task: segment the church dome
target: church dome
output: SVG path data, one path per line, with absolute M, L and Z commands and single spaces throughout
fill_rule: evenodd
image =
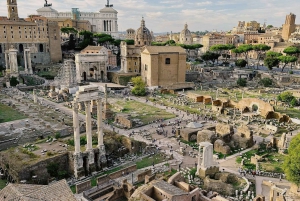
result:
M 137 29 L 135 37 L 135 45 L 138 46 L 151 45 L 152 40 L 152 36 L 151 33 L 147 27 L 146 29 L 144 18 L 142 18 L 141 25 L 141 27 Z
M 182 44 L 191 45 L 192 43 L 192 35 L 189 29 L 188 30 L 188 26 L 189 25 L 185 24 L 184 29 L 181 31 L 180 36 L 180 43 Z
M 52 6 L 46 6 L 48 7 L 43 7 L 39 9 L 37 9 L 37 12 L 50 12 L 57 13 L 59 12 L 51 7 Z
M 118 13 L 114 8 L 110 7 L 106 7 L 102 9 L 98 12 L 103 13 L 113 13 L 117 14 Z
M 189 25 L 185 24 L 184 28 L 181 32 L 181 35 L 190 36 L 191 36 L 191 33 L 189 29 L 188 30 L 188 26 Z

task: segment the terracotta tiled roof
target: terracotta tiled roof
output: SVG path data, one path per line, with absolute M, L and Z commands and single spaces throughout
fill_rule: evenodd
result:
M 81 51 L 87 51 L 87 50 L 91 51 L 92 50 L 96 50 L 100 51 L 102 48 L 102 46 L 91 46 L 89 45 L 84 49 Z
M 146 51 L 146 50 L 151 54 L 164 53 L 177 52 L 182 53 L 186 53 L 185 49 L 181 48 L 183 47 L 177 46 L 145 46 L 145 49 L 142 51 Z
M 76 201 L 76 200 L 68 185 L 64 179 L 60 181 L 46 185 L 40 185 L 18 184 L 10 184 L 0 191 L 0 201 L 62 201 L 60 200 L 67 201 Z

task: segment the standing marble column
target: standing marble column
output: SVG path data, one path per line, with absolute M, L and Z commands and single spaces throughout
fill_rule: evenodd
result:
M 29 74 L 33 74 L 32 66 L 31 61 L 31 53 L 29 48 L 28 51 L 27 56 L 28 68 Z
M 36 89 L 33 89 L 33 99 L 34 103 L 37 103 L 37 100 Z
M 8 62 L 9 64 L 8 59 L 8 55 L 6 51 L 5 53 L 5 63 L 6 67 L 5 65 L 7 71 L 9 68 Z
M 92 150 L 92 134 L 91 130 L 92 132 L 91 125 L 91 111 L 90 107 L 91 105 L 90 101 L 85 101 L 85 105 L 86 121 L 86 131 L 87 143 L 86 150 L 88 151 Z
M 98 146 L 99 148 L 104 145 L 103 140 L 103 134 L 102 119 L 103 118 L 102 115 L 102 101 L 103 100 L 99 99 L 97 101 L 97 126 L 98 142 Z
M 25 72 L 28 73 L 27 62 L 27 53 L 25 48 L 24 53 L 24 60 L 25 68 Z
M 71 103 L 73 104 L 73 122 L 74 136 L 74 140 L 75 150 L 74 154 L 76 154 L 80 153 L 80 129 L 79 125 L 78 110 L 78 103 L 76 102 Z

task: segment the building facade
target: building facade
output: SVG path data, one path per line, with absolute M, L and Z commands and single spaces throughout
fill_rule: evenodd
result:
M 118 29 L 118 19 L 117 15 L 118 13 L 108 1 L 104 8 L 102 9 L 98 12 L 83 12 L 79 11 L 79 8 L 72 8 L 72 12 L 59 12 L 56 10 L 52 8 L 52 4 L 46 4 L 41 8 L 37 10 L 37 13 L 48 18 L 70 18 L 74 20 L 86 20 L 90 22 L 91 26 L 91 31 L 93 32 L 110 34 L 111 36 L 115 38 L 119 38 Z
M 76 79 L 78 83 L 82 82 L 83 81 L 100 81 L 104 82 L 107 81 L 108 56 L 108 49 L 104 47 L 98 46 L 88 46 L 78 54 L 75 55 L 76 75 Z
M 189 29 L 188 30 L 188 26 L 189 25 L 185 24 L 184 29 L 181 31 L 180 36 L 180 44 L 191 45 L 193 43 L 192 36 L 192 35 Z
M 296 19 L 296 15 L 292 13 L 290 13 L 290 14 L 286 16 L 285 24 L 283 26 L 282 33 L 282 37 L 284 41 L 288 41 L 289 39 L 289 38 L 294 31 L 295 33 L 296 27 L 295 21 Z
M 165 87 L 176 84 L 181 83 L 185 83 L 186 61 L 186 51 L 182 48 L 178 46 L 145 46 L 141 53 L 141 74 L 142 78 L 146 84 L 150 87 L 158 86 Z
M 139 27 L 135 33 L 135 44 L 133 45 L 127 45 L 127 43 L 123 41 L 122 41 L 120 45 L 121 53 L 121 71 L 125 73 L 133 73 L 131 72 L 140 73 L 141 71 L 141 48 L 144 46 L 151 46 L 151 43 L 153 39 L 151 33 L 147 27 L 145 25 L 145 21 L 143 17 L 141 21 L 141 26 Z
M 29 16 L 28 18 L 24 19 L 19 18 L 18 11 L 17 0 L 7 0 L 8 17 L 1 17 L 0 24 L 0 65 L 5 66 L 5 58 L 4 53 L 12 47 L 18 50 L 17 54 L 18 60 L 18 65 L 24 66 L 24 49 L 30 49 L 31 62 L 34 64 L 46 64 L 52 62 L 58 62 L 62 60 L 62 54 L 60 44 L 60 31 L 57 22 L 50 21 L 44 17 L 40 16 Z

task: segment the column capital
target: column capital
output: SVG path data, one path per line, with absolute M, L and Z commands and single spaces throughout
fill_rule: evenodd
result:
M 91 105 L 91 101 L 84 101 L 85 107 L 89 107 Z
M 78 102 L 72 102 L 72 107 L 75 112 L 78 113 L 78 107 L 79 109 Z

